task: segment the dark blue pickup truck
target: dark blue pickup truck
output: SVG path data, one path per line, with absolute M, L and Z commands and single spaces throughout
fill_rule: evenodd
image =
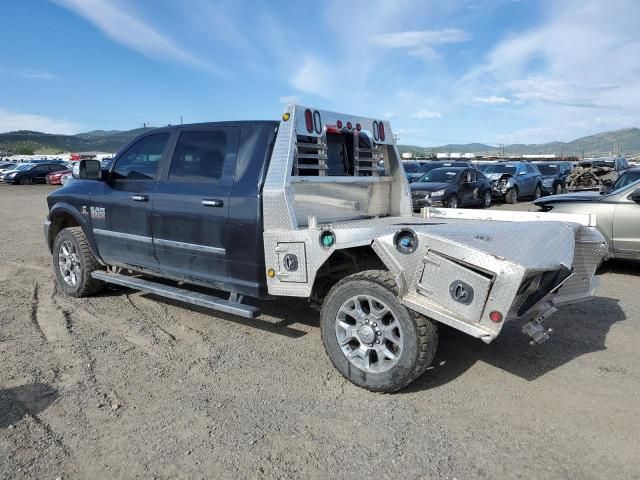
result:
M 126 146 L 105 166 L 94 160 L 81 160 L 73 167 L 74 180 L 48 196 L 49 214 L 43 226 L 47 245 L 52 253 L 56 281 L 63 293 L 78 297 L 90 295 L 110 283 L 249 318 L 259 315 L 259 308 L 244 298 L 302 297 L 321 304 L 320 329 L 326 352 L 337 369 L 352 383 L 377 392 L 402 389 L 425 371 L 435 355 L 440 322 L 488 342 L 496 338 L 505 322 L 517 318 L 530 319 L 526 332 L 536 343 L 549 337 L 540 321 L 555 311 L 554 305 L 591 295 L 593 271 L 600 261 L 601 238 L 588 216 L 546 216 L 543 223 L 534 212 L 501 212 L 499 221 L 489 212 L 422 208 L 420 216 L 413 216 L 410 191 L 388 121 L 288 105 L 280 121 L 221 122 L 168 127 L 146 132 Z M 554 253 L 544 252 L 544 239 L 554 238 Z M 211 294 L 192 286 L 209 287 Z

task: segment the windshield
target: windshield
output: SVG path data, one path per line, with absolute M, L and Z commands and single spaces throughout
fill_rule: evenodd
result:
M 420 178 L 419 182 L 434 182 L 455 183 L 458 176 L 461 170 L 455 170 L 444 168 L 438 168 L 432 170 Z
M 554 164 L 536 164 L 542 175 L 554 175 L 558 174 L 559 170 L 558 166 Z
M 36 165 L 30 164 L 22 164 L 18 166 L 13 169 L 17 171 L 22 171 L 29 170 L 35 166 Z
M 480 171 L 486 174 L 505 174 L 516 175 L 516 169 L 514 166 L 499 164 L 487 164 L 485 165 L 480 165 L 479 168 Z
M 602 167 L 605 167 L 614 168 L 615 165 L 613 160 L 600 160 L 596 161 L 581 162 L 580 166 Z
M 625 188 L 631 184 L 640 180 L 640 171 L 635 171 L 633 172 L 627 172 L 618 178 L 609 191 L 610 194 L 616 193 L 620 190 Z

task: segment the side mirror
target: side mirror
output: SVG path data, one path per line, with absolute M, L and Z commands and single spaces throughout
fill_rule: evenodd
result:
M 73 166 L 72 170 L 72 174 L 74 178 L 78 179 L 99 180 L 102 178 L 101 165 L 98 160 L 80 160 Z
M 640 203 L 640 188 L 635 188 L 631 195 L 631 198 L 634 202 L 639 203 Z

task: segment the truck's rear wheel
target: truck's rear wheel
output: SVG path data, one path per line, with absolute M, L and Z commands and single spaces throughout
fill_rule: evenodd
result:
M 408 310 L 398 299 L 396 282 L 388 271 L 370 270 L 351 275 L 338 282 L 330 291 L 324 301 L 321 313 L 321 333 L 325 348 L 332 362 L 342 375 L 354 384 L 372 391 L 391 392 L 405 387 L 422 374 L 434 358 L 437 345 L 438 333 L 435 323 Z
M 65 294 L 75 297 L 84 297 L 95 293 L 102 288 L 103 283 L 91 277 L 92 272 L 101 268 L 99 263 L 90 250 L 88 242 L 81 227 L 72 227 L 61 230 L 56 237 L 53 247 L 53 261 L 57 284 Z

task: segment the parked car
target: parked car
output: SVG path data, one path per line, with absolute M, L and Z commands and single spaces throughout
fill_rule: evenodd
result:
M 534 343 L 546 340 L 550 333 L 541 323 L 561 305 L 594 295 L 593 273 L 605 250 L 603 236 L 581 216 L 552 218 L 541 223 L 536 212 L 499 212 L 500 221 L 489 211 L 434 209 L 430 218 L 414 217 L 406 180 L 397 174 L 402 167 L 388 121 L 288 105 L 280 121 L 246 121 L 170 126 L 145 132 L 122 149 L 106 174 L 97 160 L 80 160 L 72 183 L 49 194 L 44 232 L 59 293 L 82 298 L 96 293 L 107 284 L 115 284 L 248 318 L 259 316 L 261 307 L 243 301 L 246 297 L 273 298 L 287 306 L 293 297 L 311 299 L 322 304 L 319 323 L 324 349 L 339 372 L 356 385 L 378 392 L 398 391 L 422 375 L 435 357 L 439 322 L 490 343 L 512 319 Z M 375 144 L 385 162 L 384 176 L 374 175 L 374 158 L 358 155 L 357 145 Z M 278 361 L 297 362 L 295 356 L 282 355 Z M 332 124 L 338 119 L 349 127 L 341 130 Z M 544 240 L 553 238 L 553 250 Z M 202 287 L 218 290 L 204 294 Z
M 625 179 L 623 175 L 616 184 L 616 188 L 605 194 L 600 194 L 596 192 L 585 192 L 570 194 L 556 195 L 542 198 L 534 202 L 542 211 L 556 213 L 570 213 L 593 214 L 596 218 L 596 226 L 608 243 L 608 258 L 620 258 L 640 260 L 640 168 Z
M 14 173 L 15 172 L 19 171 L 19 169 L 24 169 L 32 167 L 35 164 L 27 163 L 19 163 L 14 166 L 6 169 L 2 171 L 0 171 L 0 182 L 4 182 L 5 181 L 5 177 Z
M 463 161 L 445 161 L 429 160 L 427 161 L 403 162 L 407 178 L 410 183 L 417 181 L 425 174 L 434 169 L 445 167 L 471 167 L 475 166 L 471 162 Z M 409 168 L 411 171 L 407 170 L 406 163 L 410 163 Z
M 4 162 L 0 163 L 0 172 L 4 172 L 12 169 L 16 167 L 19 164 L 12 162 Z
M 542 186 L 543 194 L 547 195 L 552 194 L 560 194 L 564 192 L 567 178 L 573 169 L 573 163 L 566 161 L 559 162 L 532 162 L 536 165 L 542 176 Z
M 72 173 L 70 172 L 68 173 L 64 173 L 61 178 L 61 185 L 66 185 L 72 181 L 73 179 Z
M 6 172 L 3 176 L 3 181 L 6 183 L 25 185 L 29 185 L 35 183 L 46 183 L 46 177 L 49 173 L 67 169 L 65 165 L 54 163 L 21 164 L 10 172 Z
M 445 168 L 435 168 L 410 185 L 412 196 L 412 205 L 415 212 L 423 207 L 433 205 L 454 208 L 476 205 L 480 205 L 485 208 L 490 207 L 492 196 L 491 183 L 481 172 L 474 168 L 462 167 L 449 167 Z
M 492 191 L 493 197 L 500 198 L 504 198 L 506 202 L 511 204 L 516 203 L 522 197 L 532 197 L 536 200 L 542 196 L 542 176 L 536 165 L 528 162 L 499 162 L 495 163 L 479 164 L 478 169 L 492 182 Z
M 51 172 L 46 176 L 46 183 L 53 185 L 62 185 L 62 176 L 66 174 L 71 174 L 72 170 L 65 165 L 65 169 Z
M 567 178 L 566 185 L 567 190 L 572 192 L 581 191 L 607 191 L 628 168 L 629 170 L 629 165 L 625 158 L 621 157 L 602 157 L 585 160 L 580 162 Z

